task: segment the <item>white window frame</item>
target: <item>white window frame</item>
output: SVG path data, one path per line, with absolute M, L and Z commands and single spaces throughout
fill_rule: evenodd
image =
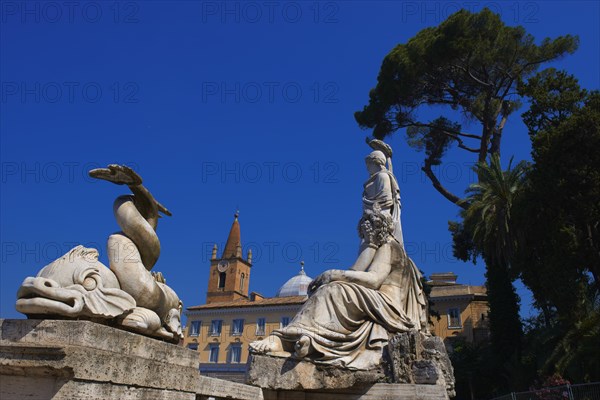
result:
M 219 353 L 220 349 L 218 344 L 212 344 L 210 345 L 209 354 L 209 362 L 212 363 L 218 363 L 219 357 Z M 214 358 L 217 360 L 213 361 L 213 353 L 215 356 Z
M 190 332 L 189 336 L 194 337 L 199 336 L 201 327 L 201 321 L 191 321 L 190 326 Z M 196 325 L 197 329 L 195 331 L 194 328 Z
M 448 328 L 451 329 L 462 329 L 462 325 L 460 308 L 456 307 L 452 307 L 454 308 L 448 308 L 447 314 L 448 324 Z M 452 316 L 453 312 L 456 312 L 456 317 Z M 455 321 L 459 322 L 457 323 L 459 324 L 454 324 Z
M 266 318 L 262 317 L 257 319 L 256 328 L 256 335 L 259 336 L 264 336 L 266 333 Z M 262 321 L 262 325 L 261 323 Z
M 280 324 L 280 329 L 282 329 L 289 325 L 290 321 L 290 318 L 288 317 L 281 317 Z
M 229 362 L 232 363 L 241 363 L 242 357 L 242 349 L 241 345 L 237 345 L 233 344 L 230 347 L 230 353 Z M 234 360 L 234 354 L 237 354 L 238 358 L 238 361 Z
M 219 336 L 221 335 L 222 327 L 222 320 L 212 320 L 210 329 L 209 336 Z M 218 322 L 217 327 L 218 325 L 218 330 L 215 330 L 215 323 Z
M 234 319 L 232 320 L 231 331 L 231 335 L 234 336 L 241 336 L 243 335 L 244 327 L 244 319 Z

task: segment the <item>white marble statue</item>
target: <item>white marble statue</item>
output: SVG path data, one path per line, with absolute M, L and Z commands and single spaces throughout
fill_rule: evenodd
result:
M 287 327 L 276 330 L 267 338 L 250 344 L 251 351 L 275 356 L 303 358 L 319 363 L 354 369 L 366 370 L 374 368 L 381 362 L 383 346 L 388 342 L 388 335 L 413 329 L 427 333 L 427 303 L 421 281 L 421 274 L 404 250 L 400 220 L 400 200 L 398 184 L 391 169 L 386 168 L 386 163 L 391 166 L 391 149 L 381 141 L 373 141 L 369 144 L 376 149 L 365 159 L 370 177 L 364 185 L 363 202 L 363 214 L 359 224 L 359 234 L 361 241 L 357 261 L 347 270 L 329 270 L 316 277 L 309 287 L 309 299 Z
M 162 274 L 150 272 L 159 257 L 161 245 L 155 232 L 160 212 L 166 215 L 172 214 L 157 201 L 142 184 L 142 179 L 129 167 L 117 165 L 110 165 L 106 168 L 90 170 L 90 176 L 129 187 L 133 194 L 117 197 L 113 209 L 117 222 L 122 230 L 108 237 L 108 254 L 110 269 L 98 261 L 98 250 L 78 246 L 42 269 L 35 277 L 27 277 L 17 293 L 16 309 L 30 317 L 41 317 L 55 316 L 101 320 L 110 320 L 126 329 L 177 343 L 182 338 L 181 319 L 182 304 L 176 293 L 166 284 Z

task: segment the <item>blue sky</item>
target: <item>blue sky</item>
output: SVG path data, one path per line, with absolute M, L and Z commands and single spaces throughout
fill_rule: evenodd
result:
M 599 89 L 599 6 L 597 2 L 396 2 L 390 1 L 288 2 L 155 1 L 37 2 L 0 2 L 0 46 L 1 220 L 0 317 L 22 317 L 13 308 L 19 283 L 78 243 L 97 248 L 106 264 L 106 236 L 119 229 L 111 213 L 114 198 L 128 189 L 86 177 L 89 169 L 119 162 L 134 166 L 157 199 L 174 213 L 158 223 L 163 252 L 154 270 L 161 270 L 187 306 L 204 303 L 211 245 L 216 242 L 222 249 L 235 212 L 239 208 L 243 246 L 253 248 L 254 260 L 250 288 L 269 297 L 299 269 L 300 259 L 311 277 L 327 269 L 348 267 L 353 261 L 359 245 L 355 227 L 360 216 L 362 184 L 367 177 L 362 158 L 370 151 L 352 115 L 366 104 L 384 56 L 397 44 L 405 41 L 427 26 L 436 25 L 461 6 L 478 11 L 485 5 L 500 13 L 507 24 L 521 24 L 539 40 L 569 33 L 579 35 L 581 43 L 577 53 L 551 65 L 575 73 L 583 87 Z M 388 140 L 395 150 L 394 166 L 402 191 L 404 236 L 409 253 L 425 273 L 454 271 L 462 283 L 483 284 L 484 268 L 453 259 L 447 221 L 456 218 L 458 209 L 440 196 L 419 169 L 424 156 L 406 146 L 403 131 Z M 472 178 L 469 156 L 453 149 L 438 173 L 447 186 L 461 194 Z M 506 125 L 503 146 L 505 158 L 529 159 L 530 145 L 519 111 Z M 524 316 L 530 313 L 530 296 L 520 288 Z

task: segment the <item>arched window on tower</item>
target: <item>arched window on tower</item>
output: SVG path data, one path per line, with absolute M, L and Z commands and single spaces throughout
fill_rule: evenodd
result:
M 218 288 L 225 288 L 226 274 L 225 272 L 221 272 L 219 275 L 219 279 Z
M 241 274 L 240 285 L 240 291 L 244 291 L 245 278 L 245 274 L 243 273 Z

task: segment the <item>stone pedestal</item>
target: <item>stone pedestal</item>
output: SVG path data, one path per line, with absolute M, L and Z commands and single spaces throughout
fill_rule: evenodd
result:
M 355 389 L 328 391 L 324 390 L 308 391 L 285 391 L 281 390 L 277 391 L 263 389 L 264 400 L 448 400 L 447 394 L 441 386 L 433 385 L 399 384 L 378 383 L 361 389 Z
M 388 344 L 384 349 L 381 363 L 378 369 L 366 371 L 360 371 L 322 365 L 294 359 L 255 354 L 250 356 L 246 383 L 263 388 L 265 400 L 360 399 L 442 399 L 446 400 L 455 396 L 453 370 L 444 345 L 440 338 L 423 335 L 415 331 L 391 335 Z
M 0 320 L 0 396 L 1 400 L 18 399 L 116 399 L 132 400 L 137 399 L 194 400 L 198 398 L 220 397 L 243 400 L 263 399 L 261 389 L 254 387 L 200 376 L 198 368 L 198 355 L 195 351 L 147 337 L 87 321 L 61 320 Z
M 24 398 L 41 399 L 81 399 L 104 398 L 134 399 L 143 398 L 172 399 L 195 399 L 195 390 L 198 379 L 198 359 L 196 353 L 175 345 L 87 321 L 35 320 L 1 320 L 0 363 L 2 378 L 1 399 L 20 399 Z
M 295 359 L 252 354 L 248 361 L 248 371 L 246 377 L 246 382 L 264 389 L 293 391 L 312 390 L 342 390 L 367 387 L 387 379 L 383 369 L 367 371 L 359 371 L 320 365 L 305 361 L 295 360 Z
M 415 331 L 392 335 L 384 351 L 383 362 L 390 383 L 412 383 L 422 385 L 435 385 L 443 387 L 449 397 L 455 397 L 455 382 L 453 368 L 442 339 L 434 336 L 425 336 Z

